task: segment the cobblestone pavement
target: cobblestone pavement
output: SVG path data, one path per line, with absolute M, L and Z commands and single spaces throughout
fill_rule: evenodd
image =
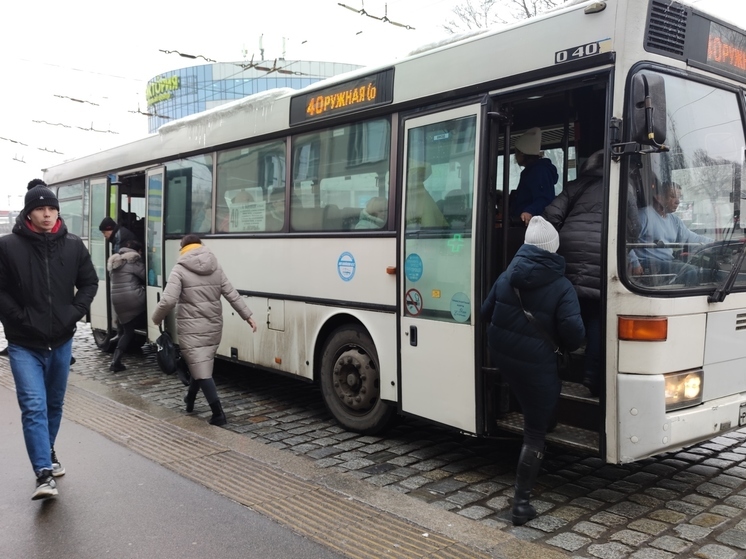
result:
M 302 381 L 217 361 L 215 378 L 229 423 L 225 428 L 314 461 L 318 468 L 333 468 L 380 487 L 405 493 L 432 506 L 439 507 L 557 551 L 564 551 L 570 557 L 613 559 L 664 559 L 677 556 L 710 559 L 730 559 L 746 556 L 746 428 L 682 450 L 624 466 L 607 465 L 600 459 L 549 447 L 533 502 L 541 515 L 518 529 L 509 523 L 509 505 L 519 444 L 515 439 L 499 441 L 468 437 L 405 418 L 383 436 L 364 436 L 341 429 L 325 409 L 319 389 Z M 154 353 L 146 345 L 142 355 L 126 355 L 127 371 L 114 374 L 108 371 L 109 356 L 96 348 L 87 325 L 80 328 L 74 343 L 75 374 L 126 390 L 156 404 L 175 409 L 183 409 L 184 386 L 174 377 L 163 375 L 158 369 Z M 208 419 L 210 411 L 201 394 L 194 411 Z

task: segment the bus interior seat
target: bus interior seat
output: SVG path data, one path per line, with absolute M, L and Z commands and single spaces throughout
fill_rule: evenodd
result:
M 324 230 L 324 214 L 325 208 L 319 207 L 311 207 L 307 208 L 298 206 L 291 209 L 291 225 L 293 230 L 300 231 L 319 231 Z
M 328 231 L 348 231 L 354 229 L 360 217 L 361 208 L 351 207 L 340 208 L 334 204 L 330 204 L 324 207 L 324 215 L 323 230 Z
M 333 231 L 342 229 L 342 214 L 339 207 L 335 204 L 328 204 L 324 207 L 323 218 L 323 230 L 328 231 Z
M 452 227 L 462 227 L 466 225 L 467 220 L 470 216 L 470 212 L 467 206 L 468 194 L 462 190 L 452 190 L 447 192 L 442 201 L 441 210 L 445 218 Z

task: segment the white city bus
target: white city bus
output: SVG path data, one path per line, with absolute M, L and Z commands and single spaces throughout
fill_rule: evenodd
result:
M 108 250 L 96 226 L 108 214 L 133 230 L 147 246 L 147 314 L 151 315 L 177 256 L 180 236 L 196 232 L 216 254 L 229 278 L 253 310 L 261 327 L 254 336 L 227 304 L 219 357 L 319 383 L 328 408 L 343 427 L 369 434 L 383 430 L 395 414 L 414 416 L 481 437 L 522 429 L 522 416 L 487 354 L 479 304 L 520 245 L 525 228 L 510 225 L 509 194 L 517 185 L 513 140 L 533 126 L 543 129 L 543 149 L 559 169 L 558 193 L 593 152 L 604 150 L 602 333 L 604 384 L 600 397 L 592 397 L 571 372 L 564 383 L 556 428 L 548 440 L 595 453 L 612 463 L 628 462 L 701 441 L 746 423 L 746 273 L 742 272 L 744 236 L 740 218 L 745 147 L 746 31 L 672 0 L 608 0 L 577 3 L 525 22 L 425 48 L 391 64 L 359 70 L 299 90 L 273 90 L 167 124 L 150 137 L 47 169 L 44 178 L 59 189 L 62 213 L 73 231 L 87 238 L 102 284 L 89 316 L 98 346 L 110 350 L 115 334 L 105 268 Z M 715 240 L 705 245 L 674 246 L 638 238 L 628 227 L 664 181 L 676 181 L 684 192 L 677 214 L 691 230 Z M 631 276 L 628 254 L 639 249 L 666 251 L 695 270 L 695 280 L 653 271 Z M 152 323 L 140 333 L 152 342 L 159 333 Z M 583 350 L 573 355 L 573 364 L 582 367 Z

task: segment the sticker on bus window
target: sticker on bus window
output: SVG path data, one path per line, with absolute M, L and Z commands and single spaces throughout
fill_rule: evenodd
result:
M 464 292 L 458 292 L 451 297 L 450 307 L 450 311 L 453 318 L 458 322 L 464 323 L 469 320 L 471 313 L 471 305 L 469 297 Z
M 408 314 L 412 316 L 417 316 L 421 313 L 423 306 L 423 302 L 422 297 L 419 291 L 415 289 L 409 289 L 405 295 L 405 303 L 406 309 Z
M 356 263 L 352 254 L 348 252 L 343 252 L 340 256 L 337 263 L 339 277 L 344 281 L 349 281 L 353 279 L 356 268 Z
M 423 262 L 420 256 L 416 253 L 412 253 L 405 259 L 405 274 L 408 280 L 412 282 L 417 282 L 422 277 L 423 271 Z

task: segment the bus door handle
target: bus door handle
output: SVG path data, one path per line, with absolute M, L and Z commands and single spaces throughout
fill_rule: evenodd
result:
M 417 336 L 417 327 L 413 325 L 412 324 L 409 328 L 410 345 L 412 346 L 416 346 L 418 345 Z

